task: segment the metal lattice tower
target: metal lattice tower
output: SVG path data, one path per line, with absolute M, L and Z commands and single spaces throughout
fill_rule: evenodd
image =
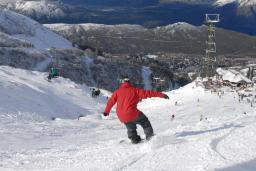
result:
M 215 33 L 216 29 L 215 25 L 220 21 L 219 16 L 221 15 L 217 14 L 206 14 L 205 17 L 205 21 L 208 27 L 208 34 L 206 43 L 206 47 L 205 51 L 206 53 L 205 57 L 202 58 L 201 65 L 201 76 L 204 77 L 211 77 L 215 75 L 216 70 L 216 66 L 217 60 L 215 54 L 216 54 L 216 50 Z

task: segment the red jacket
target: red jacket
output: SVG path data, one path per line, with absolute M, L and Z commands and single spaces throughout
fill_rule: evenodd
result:
M 109 114 L 110 110 L 117 101 L 117 107 L 116 109 L 117 115 L 119 119 L 122 123 L 125 123 L 133 121 L 137 119 L 140 113 L 141 112 L 137 109 L 137 105 L 141 99 L 143 99 L 151 97 L 159 97 L 164 98 L 165 96 L 166 95 L 160 92 L 147 90 L 140 89 L 133 87 L 129 82 L 125 82 L 121 84 L 120 88 L 115 91 L 112 95 L 110 99 L 108 100 L 107 105 L 104 112 Z

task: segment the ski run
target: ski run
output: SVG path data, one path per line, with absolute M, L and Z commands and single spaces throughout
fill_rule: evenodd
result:
M 168 100 L 157 98 L 146 99 L 139 103 L 139 107 L 148 117 L 152 124 L 156 135 L 149 141 L 134 145 L 128 141 L 125 126 L 119 122 L 113 109 L 109 117 L 101 117 L 106 103 L 106 97 L 112 93 L 102 90 L 99 98 L 91 98 L 91 89 L 84 85 L 79 85 L 61 77 L 54 79 L 50 82 L 46 81 L 47 73 L 17 69 L 1 65 L 0 70 L 1 97 L 0 102 L 0 171 L 60 171 L 111 170 L 115 171 L 124 170 L 160 170 L 183 171 L 256 171 L 256 122 L 255 103 L 249 103 L 252 97 L 245 97 L 239 101 L 238 93 L 227 87 L 222 87 L 221 91 L 215 92 L 204 89 L 200 83 L 193 82 L 184 87 L 166 93 L 171 98 Z M 144 138 L 142 129 L 138 127 L 139 134 Z

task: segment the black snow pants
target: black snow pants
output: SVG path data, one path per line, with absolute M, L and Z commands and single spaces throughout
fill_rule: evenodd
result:
M 141 112 L 141 113 L 138 118 L 134 121 L 126 123 L 125 122 L 126 129 L 127 127 L 128 138 L 132 140 L 132 142 L 135 138 L 135 142 L 139 138 L 140 141 L 140 138 L 137 133 L 137 124 L 141 125 L 143 129 L 146 136 L 146 139 L 149 139 L 154 135 L 153 130 L 153 129 L 150 122 L 146 116 Z

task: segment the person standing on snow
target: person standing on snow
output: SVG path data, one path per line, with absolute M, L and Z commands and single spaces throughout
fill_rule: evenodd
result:
M 154 97 L 158 97 L 168 99 L 170 98 L 167 95 L 160 92 L 141 89 L 133 87 L 130 82 L 128 77 L 126 77 L 121 80 L 121 84 L 120 88 L 115 91 L 114 92 L 111 97 L 108 101 L 104 112 L 103 113 L 104 116 L 108 116 L 112 107 L 113 107 L 116 102 L 117 104 L 116 112 L 119 119 L 122 123 L 124 123 L 127 129 L 128 137 L 131 141 L 132 143 L 136 144 L 140 142 L 141 138 L 137 133 L 136 128 L 137 130 L 137 124 L 141 125 L 143 129 L 146 136 L 146 139 L 149 140 L 154 134 L 153 129 L 150 122 L 146 116 L 140 111 L 137 108 L 137 104 L 138 104 L 140 100 L 147 98 Z

